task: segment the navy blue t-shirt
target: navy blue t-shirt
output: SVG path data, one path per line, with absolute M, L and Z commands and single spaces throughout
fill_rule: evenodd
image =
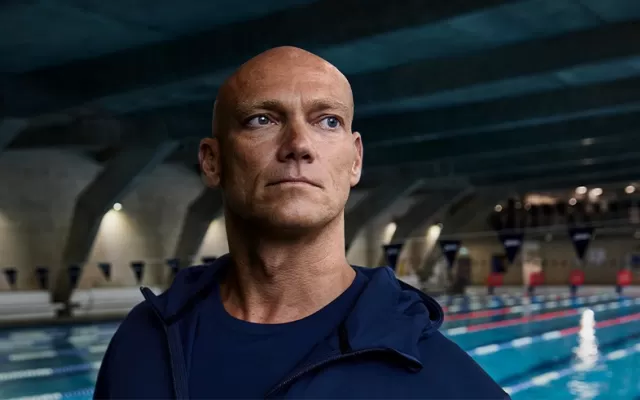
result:
M 218 288 L 216 288 L 202 306 L 192 356 L 190 379 L 190 398 L 264 398 L 265 394 L 277 384 L 286 378 L 315 345 L 334 331 L 347 314 L 365 285 L 365 278 L 358 272 L 353 282 L 345 292 L 321 310 L 301 320 L 280 324 L 262 324 L 246 322 L 235 318 L 228 314 L 223 306 Z

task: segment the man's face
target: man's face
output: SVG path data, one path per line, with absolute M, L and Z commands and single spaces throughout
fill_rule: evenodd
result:
M 362 164 L 362 148 L 360 134 L 351 132 L 353 102 L 349 84 L 336 70 L 312 57 L 308 62 L 303 59 L 269 60 L 249 66 L 235 77 L 219 100 L 218 117 L 224 119 L 219 125 L 222 131 L 216 139 L 204 140 L 201 149 L 207 151 L 205 144 L 217 139 L 217 145 L 209 148 L 219 148 L 218 160 L 219 183 L 223 190 L 227 208 L 244 219 L 255 220 L 275 228 L 288 229 L 307 229 L 327 224 L 343 212 L 351 187 L 358 183 Z M 214 185 L 217 177 L 212 178 Z

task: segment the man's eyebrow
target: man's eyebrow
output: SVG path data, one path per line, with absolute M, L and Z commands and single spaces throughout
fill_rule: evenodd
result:
M 276 100 L 248 100 L 244 101 L 236 102 L 234 109 L 235 114 L 243 117 L 247 116 L 256 110 L 269 110 L 278 111 L 283 109 L 284 107 L 282 103 Z
M 330 110 L 332 109 L 336 110 L 341 111 L 349 115 L 352 113 L 352 108 L 343 102 L 339 100 L 335 99 L 315 99 L 311 100 L 309 106 L 312 111 Z
M 249 100 L 236 103 L 234 110 L 235 114 L 243 117 L 248 116 L 257 110 L 283 111 L 286 108 L 284 104 L 278 100 L 267 99 L 263 100 Z M 352 107 L 341 101 L 336 99 L 312 99 L 305 105 L 310 111 L 315 112 L 325 110 L 338 110 L 348 115 L 352 115 Z

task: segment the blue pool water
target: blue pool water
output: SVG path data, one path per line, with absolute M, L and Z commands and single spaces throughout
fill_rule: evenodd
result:
M 566 296 L 540 297 L 532 299 L 516 298 L 512 296 L 438 299 L 447 307 L 450 318 L 443 327 L 443 332 L 464 349 L 517 400 L 534 399 L 640 399 L 640 299 L 619 297 L 612 293 L 605 293 L 572 298 Z M 110 338 L 117 327 L 116 323 L 80 326 L 46 327 L 0 331 L 0 399 L 10 399 L 46 395 L 48 399 L 90 399 L 100 362 Z

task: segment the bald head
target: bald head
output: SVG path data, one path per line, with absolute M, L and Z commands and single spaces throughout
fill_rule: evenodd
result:
M 352 120 L 354 110 L 353 97 L 350 85 L 346 77 L 334 66 L 322 58 L 303 49 L 287 46 L 283 46 L 268 50 L 254 57 L 242 65 L 222 84 L 215 102 L 213 132 L 216 137 L 229 130 L 229 116 L 241 114 L 255 108 L 265 102 L 273 103 L 273 99 L 268 99 L 278 92 L 288 91 L 297 93 L 314 90 L 312 83 L 327 84 L 333 87 L 330 94 L 337 106 L 348 108 L 348 115 Z

